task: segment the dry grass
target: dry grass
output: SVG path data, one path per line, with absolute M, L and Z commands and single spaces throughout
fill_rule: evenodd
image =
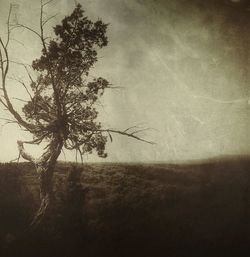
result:
M 21 250 L 25 252 L 25 256 L 58 256 L 62 257 L 91 256 L 96 257 L 129 256 L 148 256 L 152 257 L 163 256 L 192 256 L 214 256 L 230 256 L 241 257 L 248 250 L 249 218 L 249 212 L 247 204 L 250 197 L 246 195 L 249 176 L 250 162 L 248 158 L 225 158 L 186 164 L 92 164 L 74 167 L 69 163 L 59 163 L 54 177 L 55 193 L 56 198 L 53 217 L 48 221 L 43 230 L 34 237 L 13 243 L 11 249 L 6 247 L 6 239 L 12 235 L 20 235 L 27 225 L 39 202 L 37 180 L 31 165 L 24 163 L 18 165 L 10 164 L 0 164 L 0 237 L 5 256 L 14 256 L 16 250 L 19 256 Z M 44 246 L 39 240 L 43 237 Z

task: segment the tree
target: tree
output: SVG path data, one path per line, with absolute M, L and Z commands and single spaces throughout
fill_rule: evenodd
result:
M 20 156 L 34 164 L 39 177 L 41 204 L 31 224 L 33 228 L 40 224 L 46 213 L 52 198 L 52 177 L 57 160 L 63 148 L 76 151 L 82 155 L 96 151 L 99 157 L 106 158 L 105 148 L 108 137 L 112 142 L 112 134 L 119 134 L 150 143 L 136 134 L 142 130 L 135 126 L 122 131 L 106 128 L 97 120 L 98 114 L 96 103 L 107 88 L 112 88 L 111 84 L 105 79 L 101 77 L 90 80 L 89 71 L 98 60 L 97 50 L 108 45 L 106 31 L 108 25 L 99 20 L 94 23 L 85 16 L 81 5 L 77 4 L 72 13 L 64 18 L 61 23 L 53 28 L 55 36 L 51 38 L 45 36 L 44 27 L 53 16 L 44 18 L 44 9 L 51 1 L 45 3 L 41 2 L 40 25 L 39 32 L 28 26 L 19 23 L 11 24 L 10 21 L 12 6 L 10 7 L 7 24 L 7 37 L 5 41 L 0 36 L 0 54 L 1 88 L 3 94 L 0 99 L 1 103 L 12 116 L 14 122 L 34 136 L 32 141 L 17 141 Z M 19 81 L 24 87 L 28 93 L 30 98 L 28 102 L 24 104 L 22 111 L 23 115 L 14 107 L 7 89 L 9 83 L 8 76 L 9 68 L 12 62 L 9 58 L 9 45 L 11 30 L 19 28 L 26 29 L 38 37 L 41 42 L 42 48 L 41 56 L 33 61 L 31 67 L 23 65 L 30 80 L 29 84 Z M 40 158 L 36 159 L 25 150 L 24 144 L 40 144 L 45 141 L 47 145 Z

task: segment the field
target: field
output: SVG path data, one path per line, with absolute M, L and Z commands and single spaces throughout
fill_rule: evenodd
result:
M 7 257 L 60 257 L 129 257 L 133 256 L 138 257 L 197 257 L 241 257 L 250 256 L 250 178 L 250 157 L 225 157 L 189 163 L 169 164 L 123 164 L 113 163 L 87 164 L 76 166 L 72 163 L 58 163 L 54 178 L 55 198 L 53 208 L 53 214 L 35 234 L 28 235 L 24 233 L 39 203 L 39 191 L 35 172 L 31 165 L 26 163 L 0 165 L 0 257 Z

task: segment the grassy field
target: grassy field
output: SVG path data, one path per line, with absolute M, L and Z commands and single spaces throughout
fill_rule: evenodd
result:
M 248 188 L 250 173 L 250 157 L 231 157 L 229 158 L 218 158 L 190 163 L 168 164 L 118 164 L 114 163 L 98 164 L 88 164 L 76 166 L 70 163 L 61 163 L 57 165 L 54 182 L 55 199 L 53 213 L 41 229 L 31 236 L 22 236 L 34 213 L 39 204 L 39 191 L 35 172 L 31 165 L 27 163 L 0 165 L 0 257 L 36 257 L 40 256 L 45 257 L 129 257 L 133 256 L 154 257 L 160 256 L 167 257 L 218 257 L 230 256 L 241 257 L 250 256 L 250 192 Z

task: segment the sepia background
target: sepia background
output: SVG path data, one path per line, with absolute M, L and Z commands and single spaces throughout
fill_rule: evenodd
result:
M 95 20 L 99 18 L 109 25 L 108 30 L 109 46 L 99 52 L 99 61 L 92 71 L 91 76 L 102 76 L 110 81 L 117 89 L 107 91 L 99 105 L 100 119 L 106 127 L 121 129 L 135 125 L 151 129 L 141 134 L 143 138 L 154 141 L 156 145 L 151 145 L 118 136 L 114 136 L 114 142 L 107 145 L 108 157 L 104 160 L 94 156 L 85 156 L 84 161 L 110 161 L 147 162 L 197 159 L 229 154 L 246 155 L 250 153 L 249 121 L 250 114 L 249 97 L 250 89 L 248 68 L 249 64 L 250 26 L 250 9 L 227 4 L 223 1 L 179 0 L 79 0 L 89 17 Z M 15 4 L 12 22 L 18 21 L 35 29 L 39 26 L 40 1 L 22 0 L 0 0 L 0 30 L 3 35 L 10 2 Z M 11 60 L 28 64 L 40 55 L 41 46 L 39 40 L 29 32 L 21 29 L 14 31 L 10 46 Z M 1 150 L 0 162 L 5 162 L 16 158 L 18 154 L 16 140 L 31 137 L 15 125 L 1 126 L 0 134 Z M 47 34 L 52 35 L 52 26 L 60 21 L 65 15 L 70 14 L 75 5 L 75 1 L 54 0 L 46 10 L 46 15 L 58 14 L 47 26 Z M 25 90 L 10 78 L 8 87 L 13 97 L 25 99 Z M 27 76 L 20 65 L 11 64 L 11 76 L 28 80 Z M 70 161 L 75 160 L 75 153 L 66 152 L 60 159 Z M 39 146 L 29 150 L 39 154 Z M 8 117 L 1 107 L 1 117 Z M 16 105 L 21 108 L 21 101 L 14 100 Z

